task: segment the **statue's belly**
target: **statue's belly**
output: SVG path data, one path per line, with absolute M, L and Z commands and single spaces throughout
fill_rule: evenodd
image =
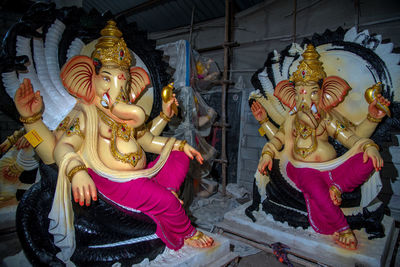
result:
M 134 170 L 139 170 L 145 168 L 146 162 L 145 152 L 143 150 L 141 156 L 138 160 L 135 167 L 129 163 L 116 159 L 113 155 L 110 144 L 110 140 L 100 137 L 98 143 L 98 149 L 97 147 L 99 157 L 103 164 L 109 168 L 115 170 L 127 171 Z M 136 152 L 140 150 L 139 145 L 134 142 L 128 142 L 120 141 L 116 143 L 119 152 L 124 154 L 132 152 Z
M 317 143 L 317 149 L 312 153 L 305 158 L 302 157 L 293 151 L 293 157 L 297 160 L 307 162 L 323 162 L 331 160 L 335 158 L 336 158 L 336 152 L 334 148 L 328 141 L 324 141 L 318 140 Z

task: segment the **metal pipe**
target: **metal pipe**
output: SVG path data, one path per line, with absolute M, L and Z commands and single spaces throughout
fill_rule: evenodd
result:
M 120 12 L 115 15 L 115 18 L 117 18 L 123 15 L 124 15 L 127 17 L 128 17 L 136 13 L 147 10 L 155 6 L 162 4 L 165 1 L 163 0 L 150 0 L 142 3 L 133 7 Z
M 195 10 L 195 6 L 194 4 L 192 8 L 191 21 L 190 27 L 189 38 L 189 43 L 191 48 L 193 47 L 192 44 L 192 35 L 193 31 L 194 17 Z
M 358 33 L 359 30 L 359 25 L 360 9 L 360 1 L 358 0 L 354 0 L 355 14 L 355 26 Z
M 270 254 L 273 254 L 273 250 L 267 243 L 266 245 L 255 242 L 243 237 L 223 231 L 221 234 L 231 239 L 233 239 L 244 243 L 254 247 L 263 251 Z M 295 262 L 301 264 L 305 266 L 328 266 L 311 259 L 305 259 L 296 255 L 293 253 L 288 251 L 288 252 L 287 256 L 290 261 Z
M 297 0 L 294 0 L 294 4 L 293 17 L 293 43 L 297 42 L 296 41 L 296 25 L 297 9 Z
M 238 44 L 234 47 L 242 48 L 246 48 L 245 47 L 262 43 L 275 40 L 279 40 L 284 42 L 289 41 L 293 39 L 293 35 L 282 35 L 278 36 L 275 36 L 258 39 L 246 42 L 236 43 Z M 359 24 L 360 27 L 364 27 L 374 25 L 393 22 L 398 21 L 400 20 L 400 16 L 390 18 L 368 22 L 367 22 Z M 197 50 L 201 51 L 206 52 L 223 49 L 222 48 L 222 46 L 218 46 L 212 47 L 211 48 L 213 49 L 207 48 L 200 48 Z M 296 37 L 302 38 L 309 37 L 313 36 L 314 33 L 307 33 L 305 34 L 297 35 Z M 337 28 L 333 28 L 329 30 L 335 31 L 336 29 Z

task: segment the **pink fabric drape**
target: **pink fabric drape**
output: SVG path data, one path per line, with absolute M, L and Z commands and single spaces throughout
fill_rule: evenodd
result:
M 125 207 L 135 209 L 140 211 L 152 218 L 157 225 L 156 235 L 170 248 L 176 250 L 180 249 L 184 243 L 184 239 L 192 236 L 196 233 L 196 229 L 192 225 L 182 206 L 178 200 L 170 191 L 173 190 L 177 192 L 185 178 L 189 165 L 189 159 L 184 152 L 172 151 L 167 161 L 164 166 L 156 176 L 151 179 L 147 178 L 140 178 L 128 182 L 122 183 L 113 182 L 96 174 L 93 170 L 88 170 L 99 192 L 111 200 Z M 148 164 L 147 168 L 151 168 L 159 158 Z
M 289 177 L 303 193 L 307 206 L 309 222 L 315 231 L 322 234 L 330 235 L 336 232 L 340 232 L 349 228 L 349 226 L 342 211 L 339 206 L 334 205 L 329 194 L 329 189 L 331 185 L 335 185 L 342 192 L 350 192 L 367 180 L 374 169 L 372 160 L 368 158 L 368 162 L 363 163 L 363 153 L 358 153 L 336 168 L 332 170 L 322 172 L 318 170 L 310 168 L 296 168 L 289 162 L 286 169 Z

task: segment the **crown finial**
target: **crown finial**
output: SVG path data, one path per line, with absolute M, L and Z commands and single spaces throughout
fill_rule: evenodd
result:
M 92 54 L 92 58 L 95 62 L 97 60 L 101 62 L 103 66 L 108 67 L 118 67 L 122 69 L 128 69 L 131 64 L 131 56 L 126 44 L 122 37 L 122 33 L 117 27 L 115 21 L 109 20 L 104 28 L 100 32 L 102 36 L 98 41 Z
M 306 49 L 302 55 L 303 59 L 301 60 L 299 65 L 297 69 L 290 78 L 291 81 L 295 83 L 302 82 L 306 83 L 310 81 L 317 82 L 321 79 L 323 79 L 327 76 L 323 68 L 322 63 L 319 59 L 320 56 L 312 44 L 308 44 Z

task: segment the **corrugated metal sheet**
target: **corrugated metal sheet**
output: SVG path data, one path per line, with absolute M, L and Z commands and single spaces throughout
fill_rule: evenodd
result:
M 119 0 L 83 0 L 83 8 L 87 11 L 93 9 L 97 9 L 100 13 L 104 13 L 108 11 L 115 15 L 124 15 L 128 22 L 136 22 L 140 29 L 150 32 L 156 32 L 175 28 L 190 25 L 193 6 L 195 10 L 194 17 L 194 23 L 205 21 L 216 18 L 225 16 L 225 0 L 137 0 L 133 1 Z M 239 12 L 259 3 L 264 0 L 233 0 L 235 11 Z

